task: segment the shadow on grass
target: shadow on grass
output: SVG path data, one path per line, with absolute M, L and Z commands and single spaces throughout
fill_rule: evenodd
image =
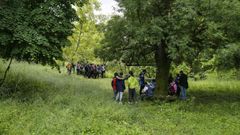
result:
M 236 102 L 240 103 L 240 91 L 219 91 L 203 90 L 194 90 L 189 92 L 190 98 L 193 98 L 195 104 L 217 104 L 232 103 L 236 103 Z
M 164 107 L 170 107 L 177 112 L 184 112 L 199 113 L 203 113 L 217 115 L 222 116 L 226 115 L 230 116 L 234 116 L 239 115 L 240 105 L 240 91 L 236 90 L 228 90 L 223 91 L 217 90 L 211 90 L 207 89 L 205 90 L 189 90 L 187 91 L 188 97 L 188 99 L 183 101 L 177 98 L 173 100 L 166 99 L 161 101 L 159 101 L 159 99 L 150 102 L 151 105 L 156 106 L 156 105 Z
M 26 79 L 20 81 L 16 81 L 15 79 L 7 81 L 4 86 L 0 88 L 0 99 L 4 100 L 9 99 L 15 100 L 19 102 L 31 103 L 35 101 L 40 99 L 43 100 L 47 100 L 51 98 L 51 92 L 55 89 L 50 82 L 45 82 L 43 83 L 36 80 L 32 80 Z
M 195 90 L 193 91 L 189 91 L 188 101 L 179 101 L 182 103 L 177 103 L 178 109 L 178 110 L 186 112 L 203 113 L 209 114 L 210 113 L 216 115 L 214 114 L 218 114 L 220 116 L 228 115 L 230 116 L 234 116 L 238 114 L 240 107 L 240 92 L 234 91 L 221 91 L 199 90 Z

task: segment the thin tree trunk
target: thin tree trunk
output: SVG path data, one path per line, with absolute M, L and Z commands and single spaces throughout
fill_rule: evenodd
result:
M 0 86 L 1 88 L 4 83 L 7 76 L 7 74 L 9 70 L 12 63 L 13 57 L 12 58 L 11 56 L 10 61 L 6 70 L 5 71 L 3 78 L 4 79 L 1 79 Z
M 80 27 L 80 32 L 79 32 L 77 44 L 76 43 L 77 46 L 73 54 L 72 58 L 76 55 L 81 43 L 81 37 L 83 32 L 82 28 L 83 30 L 83 24 L 81 24 Z M 80 23 L 81 23 L 81 22 L 80 21 Z
M 82 31 L 83 27 L 83 23 L 80 27 L 80 32 L 78 37 L 77 46 L 75 50 L 75 54 L 77 52 L 80 45 L 81 37 L 81 36 L 83 32 L 82 33 L 83 29 Z
M 155 53 L 156 69 L 156 82 L 157 84 L 155 92 L 155 97 L 160 98 L 166 95 L 167 95 L 168 91 L 168 80 L 170 68 L 170 61 L 164 48 L 163 45 L 159 45 L 156 49 Z

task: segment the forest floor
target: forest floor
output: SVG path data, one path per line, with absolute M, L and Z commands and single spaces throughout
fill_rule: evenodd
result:
M 224 81 L 210 80 L 190 82 L 190 88 L 188 91 L 188 101 L 176 101 L 172 102 L 160 101 L 145 101 L 130 105 L 125 102 L 122 106 L 111 99 L 113 95 L 110 84 L 111 79 L 85 79 L 75 75 L 69 76 L 64 73 L 60 74 L 57 71 L 50 68 L 32 64 L 20 63 L 15 62 L 12 66 L 4 86 L 0 90 L 0 135 L 26 135 L 30 134 L 43 135 L 55 135 L 88 134 L 92 135 L 96 134 L 109 135 L 163 135 L 173 134 L 180 135 L 186 135 L 190 134 L 199 135 L 215 135 L 219 134 L 224 135 L 235 135 L 240 134 L 240 81 Z M 2 77 L 6 65 L 0 62 L 0 77 Z M 127 93 L 124 96 L 126 102 Z

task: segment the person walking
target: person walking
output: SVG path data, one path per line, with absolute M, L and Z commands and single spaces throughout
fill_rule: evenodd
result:
M 129 102 L 127 103 L 132 104 L 134 101 L 136 104 L 136 90 L 139 86 L 138 81 L 134 76 L 134 74 L 131 70 L 129 73 L 130 76 L 127 81 L 128 87 L 129 98 Z
M 180 71 L 179 81 L 179 85 L 181 90 L 180 99 L 185 100 L 187 99 L 186 92 L 186 91 L 188 88 L 188 78 L 186 74 L 182 71 Z

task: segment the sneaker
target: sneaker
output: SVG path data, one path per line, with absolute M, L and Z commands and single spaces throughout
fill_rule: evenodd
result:
M 120 102 L 118 103 L 122 105 L 124 103 Z

